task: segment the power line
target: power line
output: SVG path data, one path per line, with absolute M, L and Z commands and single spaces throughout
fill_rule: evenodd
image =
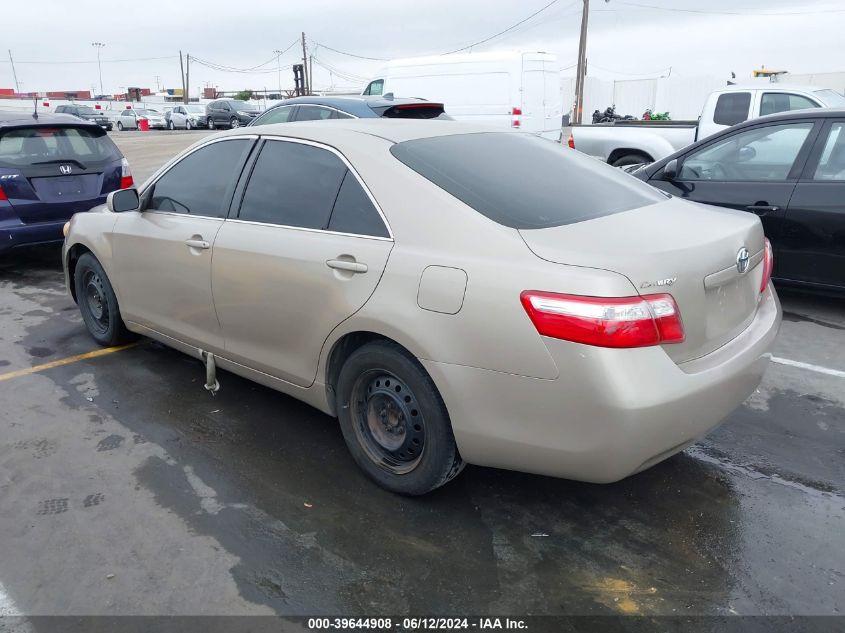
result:
M 55 65 L 74 64 L 96 64 L 98 60 L 61 61 L 49 61 L 45 60 L 35 61 L 23 61 L 15 60 L 15 64 Z M 172 60 L 178 58 L 177 54 L 171 56 L 142 58 L 124 59 L 102 59 L 100 63 L 121 63 L 147 61 L 166 60 Z
M 366 56 L 348 52 L 339 50 L 328 46 L 319 42 L 314 41 L 315 50 L 320 47 L 327 49 L 336 53 L 360 59 L 375 61 L 387 61 L 387 58 L 383 58 Z

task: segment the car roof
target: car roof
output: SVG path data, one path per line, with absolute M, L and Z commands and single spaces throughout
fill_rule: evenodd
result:
M 269 110 L 279 107 L 294 105 L 320 105 L 335 108 L 357 116 L 374 117 L 374 108 L 388 108 L 392 106 L 411 103 L 428 103 L 425 99 L 412 97 L 396 98 L 388 98 L 381 96 L 346 96 L 342 97 L 324 96 L 303 96 L 285 100 L 273 106 Z
M 506 129 L 448 120 L 383 118 L 364 118 L 362 119 L 341 119 L 268 124 L 249 128 L 249 133 L 254 133 L 264 137 L 289 137 L 332 144 L 335 139 L 366 136 L 377 137 L 393 143 L 424 138 L 460 134 L 485 133 L 516 133 Z M 220 136 L 245 134 L 243 127 L 221 132 Z
M 55 113 L 39 113 L 37 118 L 34 117 L 32 112 L 18 112 L 0 111 L 0 130 L 19 127 L 46 126 L 52 126 L 64 124 L 75 126 L 86 126 L 100 128 L 96 123 L 83 120 L 69 114 Z
M 776 91 L 781 90 L 805 92 L 810 93 L 827 89 L 822 87 L 791 83 L 769 82 L 761 82 L 756 83 L 732 84 L 719 89 L 715 92 L 723 92 L 738 91 L 767 90 Z

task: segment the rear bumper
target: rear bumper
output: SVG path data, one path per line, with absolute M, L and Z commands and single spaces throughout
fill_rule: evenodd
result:
M 660 347 L 619 350 L 584 346 L 553 339 L 544 340 L 561 373 L 556 380 L 545 380 L 457 365 L 421 360 L 443 395 L 461 455 L 469 463 L 600 483 L 613 482 L 653 465 L 679 451 L 714 428 L 757 388 L 769 361 L 768 354 L 781 322 L 781 306 L 771 286 L 763 296 L 754 321 L 741 335 L 708 356 L 677 366 Z
M 60 242 L 64 240 L 62 229 L 68 218 L 59 221 L 29 224 L 20 223 L 16 224 L 0 224 L 0 253 L 18 246 L 31 245 L 43 243 Z

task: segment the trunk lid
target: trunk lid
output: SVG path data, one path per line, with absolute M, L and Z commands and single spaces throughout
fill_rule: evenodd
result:
M 752 321 L 756 312 L 763 269 L 764 234 L 759 219 L 753 214 L 672 199 L 663 202 L 600 218 L 557 227 L 519 231 L 528 248 L 538 257 L 555 263 L 605 269 L 625 275 L 632 283 L 632 294 L 671 294 L 679 307 L 686 337 L 684 342 L 662 346 L 676 364 L 701 357 L 719 348 L 742 332 Z M 749 252 L 746 272 L 739 272 L 738 255 L 744 247 Z M 551 287 L 537 290 L 566 291 Z

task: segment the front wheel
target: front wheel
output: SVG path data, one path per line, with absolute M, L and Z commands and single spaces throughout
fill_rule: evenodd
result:
M 174 121 L 171 119 L 168 123 L 168 129 L 172 131 L 176 131 L 174 130 L 176 129 Z
M 637 164 L 647 164 L 653 162 L 651 159 L 641 154 L 631 153 L 622 156 L 616 159 L 611 165 L 615 167 L 619 167 Z
M 407 495 L 422 495 L 448 482 L 462 470 L 464 464 L 458 452 L 447 410 L 435 385 L 418 361 L 396 343 L 381 341 L 365 345 L 353 352 L 342 367 L 337 386 L 337 408 L 340 424 L 346 444 L 359 467 L 380 486 L 394 492 Z
M 123 126 L 122 122 L 118 122 L 117 125 L 117 127 L 119 131 L 123 131 L 124 130 L 124 126 Z
M 90 253 L 85 253 L 79 258 L 74 271 L 74 284 L 77 302 L 84 322 L 90 334 L 102 346 L 114 346 L 131 340 L 133 336 L 127 329 L 121 317 L 116 296 L 109 280 L 99 261 Z
M 213 119 L 210 116 L 207 121 L 208 128 L 209 130 L 213 130 L 215 128 Z
M 191 120 L 187 120 L 185 129 L 189 131 L 192 129 L 192 125 L 190 121 Z

